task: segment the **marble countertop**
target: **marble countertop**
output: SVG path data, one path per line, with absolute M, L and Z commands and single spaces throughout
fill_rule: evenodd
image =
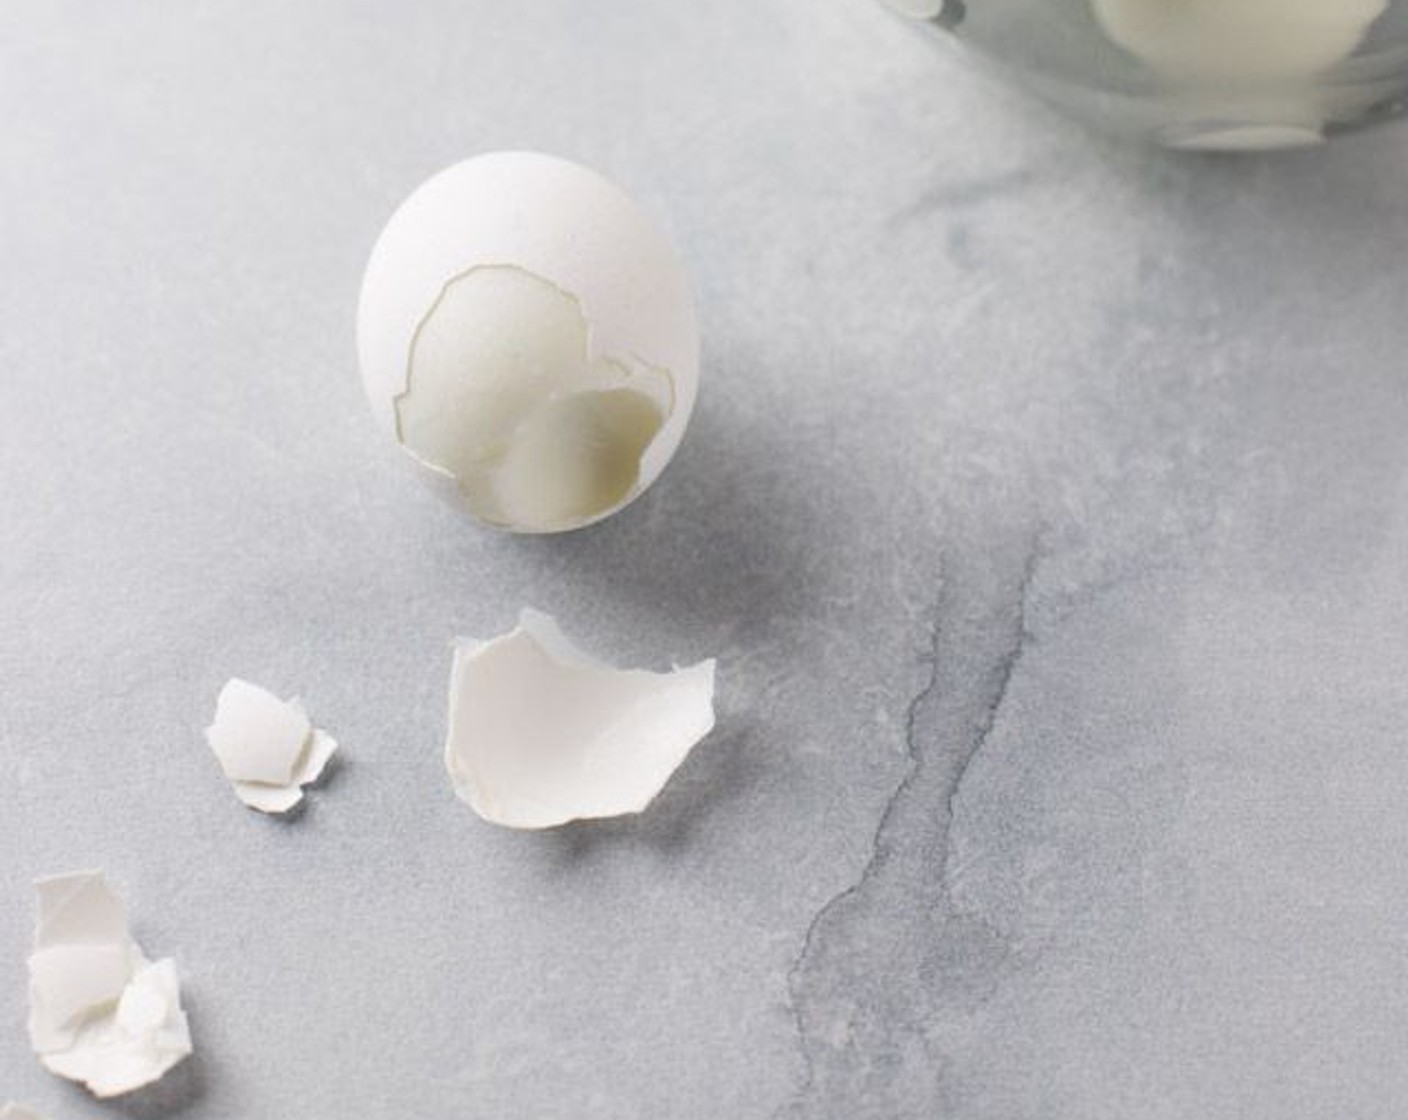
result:
M 1408 152 L 1401 128 L 1286 157 L 1195 159 L 1124 147 L 1085 133 L 865 0 L 331 3 L 10 0 L 1 41 L 0 284 L 0 754 L 8 781 L 0 832 L 0 1091 L 59 1120 L 100 1117 L 812 1118 L 1401 1120 L 1408 1108 Z M 690 262 L 705 327 L 705 382 L 686 445 L 659 484 L 620 517 L 559 539 L 519 539 L 476 529 L 402 471 L 360 397 L 353 343 L 354 298 L 368 248 L 394 205 L 429 173 L 472 153 L 509 146 L 551 150 L 608 172 L 665 221 Z M 718 656 L 720 725 L 643 817 L 527 835 L 485 825 L 454 797 L 439 758 L 452 637 L 500 632 L 529 603 L 605 654 L 646 666 Z M 198 1053 L 156 1087 L 103 1106 L 42 1071 L 22 1028 L 33 876 L 101 865 L 128 898 L 148 952 L 178 957 Z M 234 801 L 200 736 L 229 675 L 302 695 L 345 759 L 296 820 L 265 820 Z

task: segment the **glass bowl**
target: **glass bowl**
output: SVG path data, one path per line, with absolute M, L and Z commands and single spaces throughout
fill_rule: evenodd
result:
M 997 64 L 1014 79 L 1100 127 L 1177 148 L 1209 150 L 1260 150 L 1314 145 L 1339 132 L 1389 118 L 1399 112 L 1408 82 L 1408 0 L 886 0 L 890 7 L 938 32 L 951 34 Z

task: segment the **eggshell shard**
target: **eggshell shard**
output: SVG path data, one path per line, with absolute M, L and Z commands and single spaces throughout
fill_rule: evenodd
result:
M 289 811 L 302 800 L 304 786 L 317 780 L 337 748 L 337 742 L 323 730 L 313 728 L 298 700 L 284 701 L 258 686 L 234 678 L 225 685 L 218 698 L 215 718 L 205 735 L 236 795 L 248 806 L 262 812 L 276 814 Z
M 486 642 L 459 642 L 452 671 L 445 762 L 457 794 L 487 821 L 519 829 L 549 828 L 576 819 L 609 817 L 644 811 L 691 750 L 713 727 L 714 660 L 666 673 L 613 669 L 576 650 L 548 615 L 525 609 L 514 631 Z
M 36 1054 L 49 1071 L 81 1083 L 100 1098 L 129 1092 L 159 1079 L 192 1051 L 187 1019 L 180 1005 L 179 982 L 173 960 L 149 961 L 129 934 L 124 906 L 99 872 L 81 872 L 38 880 L 35 884 L 38 906 L 33 946 L 29 961 L 29 1035 Z
M 483 155 L 453 166 L 424 183 L 394 214 L 372 252 L 361 288 L 357 342 L 364 385 L 375 414 L 431 479 L 477 517 L 497 527 L 524 532 L 552 532 L 582 527 L 621 509 L 654 481 L 678 447 L 697 394 L 699 344 L 693 305 L 683 267 L 663 231 L 617 186 L 582 166 L 538 153 L 508 152 Z
M 47 1120 L 44 1116 L 37 1112 L 26 1107 L 13 1102 L 8 1102 L 0 1107 L 0 1120 Z
M 215 720 L 205 734 L 227 777 L 233 780 L 283 785 L 288 783 L 311 730 L 308 718 L 297 705 L 286 703 L 260 687 L 238 679 L 231 679 L 218 696 Z

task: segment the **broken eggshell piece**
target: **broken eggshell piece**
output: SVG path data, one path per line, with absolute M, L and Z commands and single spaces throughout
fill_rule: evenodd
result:
M 697 393 L 699 346 L 693 303 L 683 266 L 662 229 L 621 189 L 588 168 L 535 152 L 497 152 L 470 159 L 441 172 L 419 187 L 392 216 L 373 249 L 363 281 L 358 310 L 358 351 L 364 387 L 375 415 L 440 490 L 485 523 L 513 531 L 539 533 L 574 529 L 602 519 L 631 501 L 655 480 L 680 444 Z
M 0 1106 L 0 1120 L 47 1120 L 39 1113 L 22 1105 L 12 1102 L 8 1102 Z
M 302 801 L 302 786 L 315 782 L 336 750 L 337 742 L 323 730 L 313 728 L 305 711 L 296 699 L 285 701 L 258 686 L 234 678 L 225 685 L 218 698 L 215 718 L 205 736 L 238 797 L 249 807 L 267 813 L 285 813 Z
M 514 631 L 486 642 L 457 642 L 452 673 L 445 761 L 457 794 L 488 822 L 522 829 L 549 828 L 575 819 L 611 817 L 645 810 L 697 742 L 713 728 L 714 660 L 664 673 L 615 669 L 586 656 L 571 645 L 550 616 L 524 609 Z
M 187 1019 L 180 1005 L 179 983 L 172 959 L 150 963 L 130 935 L 123 905 L 99 871 L 54 876 L 35 881 L 38 906 L 32 953 L 29 958 L 29 1032 L 33 1050 L 51 1072 L 86 1085 L 98 1097 L 118 1096 L 157 1080 L 192 1051 Z

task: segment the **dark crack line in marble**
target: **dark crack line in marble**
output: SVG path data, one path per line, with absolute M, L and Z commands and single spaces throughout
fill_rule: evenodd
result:
M 952 780 L 947 799 L 947 817 L 943 840 L 943 860 L 941 879 L 944 892 L 951 897 L 947 857 L 951 849 L 957 800 L 972 765 L 987 744 L 996 725 L 1017 668 L 1030 643 L 1031 635 L 1027 623 L 1029 597 L 1041 554 L 1042 535 L 1038 533 L 1027 555 L 1016 595 L 1016 629 L 1015 640 L 995 664 L 996 685 L 975 739 L 966 754 L 962 756 Z M 910 741 L 911 759 L 914 749 L 912 737 Z
M 814 1062 L 806 1043 L 807 1029 L 803 1019 L 802 1004 L 796 993 L 802 971 L 813 952 L 815 936 L 829 914 L 860 891 L 885 861 L 886 854 L 884 837 L 898 803 L 910 788 L 921 770 L 916 743 L 918 714 L 937 689 L 939 680 L 939 648 L 942 638 L 942 595 L 933 609 L 928 652 L 924 657 L 930 668 L 928 680 L 910 702 L 906 710 L 905 735 L 907 762 L 905 773 L 886 801 L 871 839 L 870 855 L 856 880 L 829 898 L 812 917 L 804 933 L 801 945 L 787 973 L 788 1006 L 803 1058 L 804 1075 L 792 1101 L 776 1110 L 779 1117 L 804 1097 L 815 1082 Z
M 818 933 L 831 914 L 861 892 L 883 868 L 893 852 L 886 836 L 898 807 L 923 771 L 922 749 L 918 742 L 918 719 L 926 704 L 934 697 L 941 681 L 944 605 L 946 588 L 942 588 L 933 606 L 927 659 L 930 668 L 928 679 L 907 705 L 905 727 L 907 770 L 886 801 L 871 839 L 871 854 L 856 880 L 829 898 L 809 921 L 798 951 L 787 971 L 788 1008 L 803 1060 L 803 1076 L 792 1097 L 773 1112 L 777 1119 L 797 1112 L 816 1083 L 816 1064 L 808 1043 L 809 1031 L 804 1019 L 803 999 L 799 992 L 803 972 L 814 954 Z M 994 663 L 989 675 L 996 680 L 969 747 L 961 754 L 948 788 L 939 878 L 944 897 L 951 897 L 947 856 L 951 849 L 954 810 L 959 792 L 972 765 L 989 740 L 1008 695 L 1010 684 L 1032 637 L 1027 624 L 1030 593 L 1042 555 L 1046 526 L 1038 526 L 1025 553 L 1022 573 L 1015 590 L 1016 620 L 1014 639 Z

